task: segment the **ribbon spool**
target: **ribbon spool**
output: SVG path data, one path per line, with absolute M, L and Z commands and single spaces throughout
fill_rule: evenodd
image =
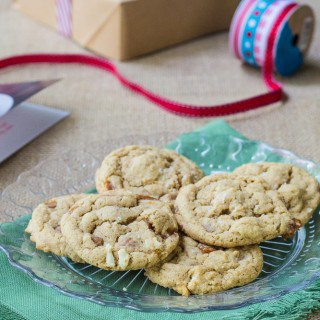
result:
M 311 8 L 305 5 L 301 6 L 291 0 L 242 0 L 233 18 L 230 35 L 230 45 L 236 56 L 240 59 L 256 67 L 262 67 L 264 80 L 269 90 L 267 93 L 262 94 L 242 100 L 219 105 L 200 106 L 181 103 L 169 100 L 150 91 L 138 84 L 131 81 L 121 74 L 115 65 L 109 60 L 82 54 L 34 54 L 15 56 L 0 60 L 0 69 L 17 65 L 40 63 L 65 64 L 76 63 L 102 69 L 110 73 L 124 86 L 167 111 L 179 115 L 193 117 L 212 117 L 230 115 L 263 107 L 281 101 L 283 97 L 282 86 L 274 78 L 274 72 L 284 75 L 293 75 L 303 63 L 304 57 L 308 50 L 310 45 L 314 28 L 314 16 Z M 57 3 L 63 2 L 67 0 L 58 0 Z M 68 26 L 65 33 L 69 32 Z M 66 15 L 69 17 L 69 10 Z
M 289 76 L 294 74 L 302 65 L 311 43 L 314 27 L 314 15 L 312 9 L 308 6 L 304 5 L 300 6 L 296 2 L 289 0 L 243 0 L 239 6 L 233 18 L 230 33 L 230 47 L 236 57 L 253 66 L 258 67 L 264 67 L 266 61 L 268 46 L 268 42 L 270 38 L 272 29 L 281 15 L 286 12 L 276 35 L 276 40 L 272 49 L 273 71 L 283 76 Z

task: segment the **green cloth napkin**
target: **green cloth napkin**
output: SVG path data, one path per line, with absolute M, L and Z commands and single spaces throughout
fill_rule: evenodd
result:
M 288 294 L 278 299 L 238 309 L 223 311 L 215 311 L 192 314 L 166 313 L 146 313 L 124 309 L 102 306 L 91 302 L 69 297 L 60 293 L 56 290 L 37 283 L 30 278 L 23 272 L 12 267 L 9 263 L 4 253 L 0 252 L 0 320 L 41 320 L 45 319 L 82 320 L 104 320 L 108 319 L 117 320 L 131 319 L 166 320 L 220 320 L 231 319 L 235 320 L 256 319 L 269 319 L 280 320 L 303 319 L 315 309 L 320 309 L 320 280 L 307 289 L 294 293 Z M 214 121 L 196 131 L 204 132 L 208 135 L 225 134 L 229 134 L 243 138 L 245 138 L 223 121 Z M 167 147 L 174 147 L 174 142 Z

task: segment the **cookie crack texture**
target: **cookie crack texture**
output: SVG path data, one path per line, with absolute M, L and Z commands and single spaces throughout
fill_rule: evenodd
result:
M 262 178 L 267 184 L 270 189 L 278 192 L 292 218 L 300 220 L 302 226 L 306 224 L 309 221 L 320 202 L 319 182 L 310 173 L 303 169 L 290 164 L 265 162 L 266 163 L 254 163 L 246 164 L 236 169 L 234 173 L 238 175 Z
M 128 146 L 113 152 L 106 157 L 102 163 L 101 167 L 96 171 L 96 184 L 97 190 L 101 193 L 111 189 L 132 188 L 137 190 L 137 193 L 147 193 L 157 198 L 177 191 L 183 186 L 197 181 L 203 177 L 203 173 L 193 162 L 172 150 L 162 149 L 150 146 Z
M 288 178 L 287 182 L 285 183 L 290 184 L 293 178 L 293 171 L 292 167 L 289 167 Z
M 117 270 L 138 269 L 154 265 L 164 259 L 176 248 L 179 238 L 177 224 L 173 216 L 170 206 L 158 200 L 141 199 L 140 195 L 132 194 L 129 190 L 110 190 L 100 195 L 90 195 L 75 205 L 62 226 L 62 231 L 68 242 L 85 261 L 100 268 L 111 270 Z
M 51 252 L 60 256 L 67 256 L 75 262 L 83 262 L 82 260 L 67 243 L 65 238 L 62 233 L 61 227 L 62 219 L 75 202 L 87 196 L 83 194 L 77 195 L 70 195 L 58 197 L 47 201 L 37 206 L 33 212 L 32 217 L 25 231 L 31 234 L 30 240 L 36 243 L 36 248 L 45 252 Z
M 293 234 L 296 229 L 292 225 L 296 225 L 277 191 L 270 190 L 267 184 L 262 178 L 243 176 L 228 174 L 216 174 L 204 178 L 195 184 L 184 187 L 179 192 L 175 205 L 175 215 L 179 224 L 186 234 L 195 239 L 203 243 L 223 247 L 232 247 L 244 245 L 256 244 L 280 235 Z
M 201 244 L 194 240 L 186 236 L 181 236 L 178 248 L 175 256 L 154 267 L 146 269 L 146 276 L 153 282 L 172 289 L 183 295 L 198 294 L 205 294 L 217 292 L 248 283 L 254 280 L 260 273 L 262 269 L 263 261 L 262 252 L 258 246 L 241 247 L 229 249 L 214 248 Z M 201 249 L 204 247 L 214 249 L 209 252 L 203 253 Z

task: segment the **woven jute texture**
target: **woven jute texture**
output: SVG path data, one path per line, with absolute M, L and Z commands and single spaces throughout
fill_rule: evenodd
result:
M 19 174 L 53 154 L 58 154 L 71 147 L 84 145 L 102 138 L 120 137 L 130 134 L 147 134 L 159 132 L 171 132 L 179 134 L 193 130 L 208 121 L 208 119 L 185 118 L 167 113 L 124 88 L 108 73 L 78 65 L 60 66 L 39 65 L 10 68 L 0 71 L 0 79 L 1 83 L 43 79 L 62 78 L 63 80 L 35 96 L 29 101 L 70 111 L 71 116 L 30 143 L 0 166 L 0 192 L 17 178 Z M 220 33 L 168 49 L 130 62 L 116 63 L 122 72 L 131 79 L 162 95 L 177 101 L 199 104 L 211 104 L 229 101 L 260 93 L 265 90 L 259 70 L 243 65 L 233 57 L 228 48 L 228 33 Z M 310 53 L 302 70 L 292 78 L 282 80 L 289 98 L 284 104 L 228 118 L 234 127 L 249 138 L 262 140 L 274 146 L 292 150 L 301 156 L 316 161 L 320 161 L 319 135 L 320 101 L 320 25 L 318 25 Z M 0 57 L 33 52 L 87 52 L 70 41 L 14 10 L 9 0 L 0 0 Z M 317 14 L 320 15 L 320 2 L 316 0 L 307 0 Z
M 64 79 L 32 98 L 31 102 L 59 108 L 70 111 L 71 116 L 43 134 L 0 165 L 0 193 L 8 185 L 16 180 L 20 173 L 31 168 L 48 157 L 58 154 L 72 147 L 84 148 L 86 144 L 102 139 L 122 137 L 128 135 L 170 132 L 178 134 L 196 129 L 209 120 L 180 117 L 167 113 L 125 89 L 110 75 L 101 71 L 78 65 L 60 66 L 41 65 L 10 68 L 0 71 L 0 83 L 59 78 Z M 206 37 L 128 62 L 116 63 L 122 72 L 131 79 L 162 95 L 177 101 L 199 104 L 212 104 L 230 101 L 260 93 L 265 90 L 259 70 L 243 65 L 229 53 L 227 32 Z M 278 80 L 283 81 L 288 100 L 283 104 L 228 118 L 232 126 L 251 139 L 258 139 L 275 146 L 291 150 L 303 157 L 320 162 L 320 149 L 318 140 L 320 136 L 320 25 L 318 24 L 309 56 L 304 66 L 297 75 L 291 78 Z M 13 9 L 9 0 L 0 0 L 0 59 L 12 55 L 35 52 L 86 52 L 85 50 L 51 30 L 35 22 Z M 306 0 L 313 8 L 317 16 L 320 16 L 320 2 L 316 0 Z

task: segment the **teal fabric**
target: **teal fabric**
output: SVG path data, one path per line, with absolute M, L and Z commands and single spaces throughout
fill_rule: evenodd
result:
M 239 320 L 256 319 L 284 320 L 305 319 L 314 309 L 320 309 L 320 280 L 307 289 L 294 293 L 288 294 L 278 299 L 238 309 L 223 311 L 215 311 L 192 314 L 166 313 L 146 313 L 124 309 L 102 306 L 91 302 L 73 298 L 62 294 L 56 290 L 37 283 L 30 278 L 23 272 L 11 266 L 8 261 L 4 253 L 0 252 L 0 320 L 42 320 L 46 319 L 81 320 L 103 320 L 107 319 L 118 320 L 132 319 L 167 320 L 224 320 L 228 319 Z M 205 132 L 209 135 L 222 134 L 230 134 L 243 137 L 222 120 L 210 123 L 197 131 Z M 174 147 L 173 141 L 168 147 Z

